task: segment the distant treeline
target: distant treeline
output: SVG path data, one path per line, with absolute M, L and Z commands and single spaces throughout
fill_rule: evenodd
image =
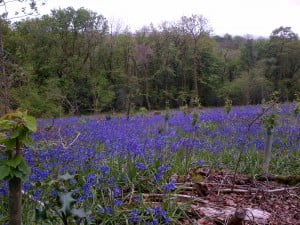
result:
M 1 21 L 1 36 L 3 47 L 1 65 L 1 95 L 0 110 L 19 108 L 27 108 L 31 114 L 41 117 L 56 116 L 71 114 L 87 114 L 111 111 L 126 112 L 141 108 L 151 110 L 155 109 L 174 108 L 186 105 L 221 106 L 226 98 L 231 99 L 235 105 L 261 103 L 263 99 L 268 99 L 272 92 L 279 91 L 280 101 L 292 101 L 300 90 L 300 42 L 297 35 L 288 27 L 279 27 L 272 32 L 269 38 L 254 39 L 250 37 L 232 36 L 228 34 L 214 37 L 207 21 L 202 15 L 193 15 L 189 17 L 182 17 L 178 22 L 166 22 L 157 27 L 149 25 L 133 33 L 117 22 L 109 21 L 103 16 L 82 8 L 77 10 L 68 8 L 51 11 L 51 15 L 46 15 L 38 19 L 30 19 L 11 24 Z

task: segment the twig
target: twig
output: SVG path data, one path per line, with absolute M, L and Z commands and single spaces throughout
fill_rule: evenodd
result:
M 60 133 L 61 127 L 60 129 L 59 127 L 58 132 L 60 139 L 60 141 L 64 149 L 66 149 L 72 146 L 77 140 L 81 134 L 82 133 L 78 132 L 76 137 L 68 144 L 65 143 L 62 137 L 61 132 Z
M 227 175 L 225 175 L 221 182 L 222 183 L 218 185 L 218 190 L 217 194 L 219 197 L 220 191 L 220 185 L 222 185 L 227 177 Z
M 188 200 L 190 200 L 206 204 L 209 204 L 209 201 L 207 201 L 201 198 L 188 195 L 180 194 L 143 194 L 141 195 L 145 198 L 162 198 L 168 196 L 172 197 L 181 198 Z
M 135 186 L 136 185 L 132 184 L 131 192 L 129 200 L 129 202 L 127 203 L 131 204 L 132 202 L 132 201 L 134 194 L 135 190 Z

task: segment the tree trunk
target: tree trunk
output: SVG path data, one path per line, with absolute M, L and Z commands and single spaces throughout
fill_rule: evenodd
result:
M 263 168 L 262 166 L 263 172 L 263 174 L 267 175 L 269 172 L 269 166 L 271 158 L 271 154 L 273 138 L 273 134 L 272 130 L 268 130 L 267 135 L 266 141 L 266 145 L 264 157 Z
M 10 208 L 9 217 L 9 225 L 21 225 L 22 223 L 22 194 L 21 189 L 22 183 L 20 178 L 15 177 L 9 181 L 9 210 Z
M 145 82 L 144 80 L 145 84 L 145 96 L 147 107 L 149 111 L 151 110 L 151 106 L 149 96 L 149 78 L 146 65 L 144 66 L 145 74 L 145 78 L 144 76 Z
M 20 178 L 15 177 L 10 180 L 9 181 L 9 225 L 21 225 L 22 223 L 22 191 L 21 193 L 22 182 Z M 16 145 L 16 151 L 15 156 L 20 155 L 21 153 L 21 144 L 19 140 L 17 138 Z
M 148 110 L 150 111 L 151 110 L 151 106 L 149 96 L 149 89 L 147 83 L 146 85 L 146 95 L 145 96 Z
M 131 102 L 132 98 L 130 93 L 128 97 L 127 108 L 127 114 L 126 112 L 127 116 L 127 120 L 128 120 L 130 116 L 132 103 Z
M 197 98 L 198 100 L 199 96 L 198 83 L 198 79 L 197 64 L 197 57 L 196 46 L 194 47 L 193 58 L 193 71 L 194 87 L 194 92 L 195 92 L 193 97 L 196 99 Z

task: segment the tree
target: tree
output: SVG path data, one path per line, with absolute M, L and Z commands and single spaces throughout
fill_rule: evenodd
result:
M 267 59 L 266 62 L 266 76 L 274 82 L 275 89 L 280 92 L 281 100 L 285 101 L 288 100 L 292 100 L 299 89 L 293 85 L 299 83 L 300 59 L 300 43 L 298 39 L 298 35 L 291 30 L 291 27 L 279 27 L 272 32 L 266 54 Z
M 180 25 L 184 33 L 190 35 L 188 36 L 192 39 L 193 53 L 193 68 L 194 90 L 194 98 L 198 100 L 199 98 L 199 90 L 198 83 L 199 79 L 201 82 L 201 76 L 199 73 L 199 68 L 201 68 L 201 57 L 199 53 L 199 47 L 201 44 L 200 39 L 201 41 L 201 37 L 205 36 L 209 36 L 210 32 L 211 32 L 211 28 L 209 27 L 207 19 L 201 15 L 193 15 L 190 17 L 183 16 L 181 19 Z
M 150 79 L 151 79 L 148 71 L 148 66 L 153 56 L 153 52 L 152 48 L 148 45 L 144 44 L 138 44 L 136 47 L 136 49 L 135 56 L 134 56 L 138 71 L 142 76 L 143 84 L 144 82 L 144 94 L 148 110 L 151 110 L 150 95 L 149 97 L 150 87 Z
M 0 96 L 3 100 L 3 105 L 0 105 L 0 112 L 6 113 L 10 110 L 11 106 L 9 90 L 10 87 L 9 76 L 7 69 L 7 66 L 10 62 L 9 56 L 5 50 L 3 39 L 3 33 L 4 29 L 8 26 L 10 19 L 20 18 L 26 16 L 33 16 L 38 13 L 38 3 L 41 3 L 41 5 L 45 5 L 45 0 L 1 0 L 0 2 L 0 6 L 3 13 L 0 17 L 0 68 L 1 66 L 0 73 L 1 73 L 0 84 L 1 89 L 0 92 Z M 19 2 L 20 10 L 14 8 L 13 12 L 8 11 L 9 4 Z
M 27 115 L 27 112 L 16 111 L 12 113 L 6 114 L 0 118 L 0 143 L 4 144 L 5 152 L 4 156 L 1 157 L 0 175 L 0 179 L 8 180 L 9 184 L 9 225 L 22 225 L 22 180 L 25 180 L 26 175 L 30 173 L 30 169 L 27 164 L 25 159 L 22 155 L 22 151 L 23 145 L 28 145 L 30 142 L 30 137 L 31 133 L 36 131 L 37 127 L 36 120 L 32 117 Z

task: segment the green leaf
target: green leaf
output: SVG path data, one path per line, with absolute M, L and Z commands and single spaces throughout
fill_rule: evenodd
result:
M 17 128 L 19 129 L 15 129 L 10 135 L 10 138 L 14 139 L 15 138 L 19 137 L 20 136 L 22 132 L 22 128 Z
M 76 201 L 72 196 L 72 192 L 68 192 L 66 193 L 59 193 L 59 202 L 61 206 L 61 209 L 59 211 L 63 213 L 65 216 L 69 215 L 71 210 L 72 204 L 76 202 Z
M 11 167 L 16 168 L 21 162 L 25 160 L 21 155 L 17 155 L 11 159 L 7 160 L 6 164 Z
M 21 180 L 25 180 L 26 176 L 27 175 L 22 172 L 18 170 L 13 170 L 12 172 L 14 177 L 20 178 Z
M 28 137 L 25 137 L 22 141 L 25 146 L 32 149 L 34 148 L 34 144 L 32 140 Z
M 6 165 L 1 165 L 0 168 L 0 180 L 1 180 L 7 177 L 10 173 L 10 167 L 9 167 Z
M 31 169 L 30 168 L 27 164 L 25 160 L 23 161 L 19 164 L 17 168 L 18 168 L 18 170 L 25 174 L 30 174 L 31 173 Z
M 30 116 L 27 115 L 23 117 L 24 122 L 25 120 L 25 125 L 30 131 L 35 132 L 37 131 L 37 123 L 35 118 L 31 116 Z
M 0 144 L 4 144 L 7 140 L 7 138 L 6 134 L 2 133 L 0 133 Z
M 70 175 L 68 172 L 63 175 L 59 176 L 59 179 L 65 180 L 69 180 L 74 178 L 74 175 Z
M 0 120 L 0 131 L 5 131 L 9 130 L 14 127 L 17 123 L 15 121 L 9 120 L 2 120 L 4 119 Z
M 6 147 L 6 150 L 9 151 L 13 150 L 16 146 L 16 139 L 8 139 L 3 143 Z

